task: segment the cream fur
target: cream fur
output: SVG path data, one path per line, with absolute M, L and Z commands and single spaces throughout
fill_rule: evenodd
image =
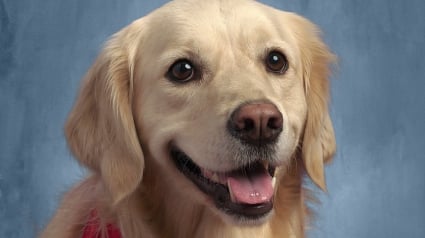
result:
M 307 198 L 302 183 L 305 171 L 321 189 L 326 190 L 324 163 L 332 158 L 335 148 L 334 132 L 328 112 L 329 88 L 329 66 L 334 58 L 320 38 L 317 28 L 307 20 L 294 14 L 280 11 L 249 0 L 175 0 L 131 24 L 113 36 L 87 74 L 81 87 L 81 91 L 66 125 L 66 135 L 70 149 L 81 164 L 89 168 L 93 173 L 65 195 L 59 208 L 40 237 L 71 238 L 79 237 L 92 209 L 97 210 L 102 224 L 114 223 L 119 227 L 124 237 L 173 237 L 177 238 L 198 237 L 219 238 L 256 237 L 303 237 L 309 216 L 305 203 Z M 284 129 L 278 143 L 277 160 L 282 165 L 277 171 L 277 185 L 274 197 L 274 210 L 267 220 L 255 225 L 237 225 L 215 208 L 197 188 L 172 166 L 168 152 L 171 140 L 186 151 L 197 164 L 212 170 L 221 171 L 232 169 L 241 162 L 232 157 L 232 143 L 226 134 L 225 124 L 231 111 L 243 101 L 265 99 L 275 104 L 284 117 Z M 165 74 L 172 63 L 179 58 L 188 58 L 201 65 L 202 79 L 183 85 L 175 85 L 165 78 Z M 284 75 L 276 76 L 265 70 L 263 56 L 269 48 L 282 50 L 291 65 Z

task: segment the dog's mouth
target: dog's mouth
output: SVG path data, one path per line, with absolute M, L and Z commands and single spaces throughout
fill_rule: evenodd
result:
M 193 162 L 193 160 L 182 151 L 175 147 L 173 147 L 170 152 L 172 158 L 177 168 L 203 192 L 211 198 L 217 208 L 223 211 L 227 214 L 242 219 L 254 220 L 264 217 L 270 213 L 273 208 L 274 182 L 274 175 L 276 167 L 268 164 L 259 160 L 237 169 L 227 172 L 216 172 L 201 168 Z

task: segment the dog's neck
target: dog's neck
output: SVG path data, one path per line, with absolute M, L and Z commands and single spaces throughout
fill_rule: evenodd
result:
M 184 191 L 189 188 L 179 187 L 167 180 L 163 173 L 149 174 L 145 174 L 143 183 L 138 192 L 134 193 L 130 199 L 122 205 L 132 209 L 119 209 L 124 212 L 118 215 L 120 220 L 128 220 L 120 224 L 130 224 L 129 227 L 123 227 L 123 231 L 130 234 L 123 234 L 124 237 L 173 237 L 177 238 L 198 237 L 218 237 L 222 238 L 233 237 L 295 237 L 299 238 L 304 237 L 304 226 L 306 210 L 302 196 L 303 191 L 300 177 L 302 176 L 302 168 L 293 166 L 293 168 L 289 168 L 285 175 L 280 179 L 275 196 L 279 196 L 275 201 L 286 201 L 281 204 L 275 204 L 274 212 L 265 224 L 254 226 L 239 226 L 230 224 L 225 222 L 215 213 L 211 209 L 200 203 L 194 202 L 191 194 Z M 156 168 L 144 170 L 147 171 L 161 171 Z M 144 217 L 139 222 L 136 218 Z

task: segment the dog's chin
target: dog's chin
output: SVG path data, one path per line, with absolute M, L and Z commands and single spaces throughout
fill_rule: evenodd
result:
M 199 166 L 184 152 L 173 145 L 170 150 L 170 156 L 178 170 L 199 190 L 212 202 L 215 212 L 226 222 L 238 225 L 258 225 L 264 223 L 269 218 L 273 211 L 273 204 L 275 177 L 274 177 L 276 166 L 270 164 L 260 160 L 255 161 L 230 171 L 222 172 L 216 172 L 205 169 Z

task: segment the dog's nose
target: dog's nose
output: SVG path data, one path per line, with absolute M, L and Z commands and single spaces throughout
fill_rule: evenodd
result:
M 228 123 L 228 129 L 233 136 L 248 144 L 257 145 L 272 143 L 277 139 L 283 128 L 283 116 L 274 104 L 265 102 L 257 103 L 253 103 L 243 104 L 234 111 L 231 116 Z

